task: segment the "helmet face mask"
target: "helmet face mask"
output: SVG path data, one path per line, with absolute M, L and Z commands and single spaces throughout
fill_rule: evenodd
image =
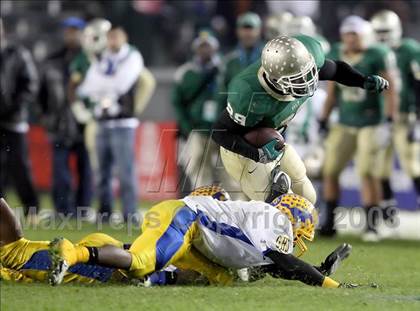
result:
M 307 199 L 295 194 L 285 194 L 273 200 L 271 204 L 284 213 L 289 219 L 292 224 L 294 240 L 294 246 L 298 247 L 299 251 L 296 256 L 300 257 L 308 248 L 303 240 L 313 241 L 315 233 L 315 228 L 318 222 L 318 215 L 315 208 Z
M 297 39 L 285 36 L 282 36 L 269 41 L 264 47 L 261 58 L 262 68 L 265 76 L 273 87 L 279 91 L 283 95 L 290 95 L 297 98 L 313 95 L 318 86 L 318 71 L 313 57 L 302 43 Z
M 308 96 L 312 96 L 317 89 L 319 80 L 318 73 L 315 63 L 312 58 L 312 62 L 309 62 L 305 68 L 299 73 L 294 75 L 284 76 L 276 80 L 269 78 L 269 81 L 279 90 L 286 95 L 291 95 L 296 98 Z M 266 73 L 268 77 L 270 76 Z

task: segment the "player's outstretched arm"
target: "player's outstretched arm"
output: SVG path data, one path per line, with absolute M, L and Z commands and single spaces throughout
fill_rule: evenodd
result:
M 320 286 L 328 288 L 339 288 L 341 284 L 328 277 L 324 275 L 314 267 L 311 265 L 290 254 L 285 254 L 275 251 L 271 251 L 265 255 L 272 260 L 276 266 L 277 270 L 277 275 L 274 275 L 284 279 L 301 281 L 306 284 L 314 286 Z
M 319 75 L 319 80 L 327 80 L 334 81 L 347 86 L 354 87 L 359 87 L 367 90 L 373 92 L 379 93 L 389 88 L 389 82 L 385 79 L 379 76 L 375 75 L 365 75 L 350 65 L 345 62 L 337 60 L 326 59 L 324 65 L 320 68 Z

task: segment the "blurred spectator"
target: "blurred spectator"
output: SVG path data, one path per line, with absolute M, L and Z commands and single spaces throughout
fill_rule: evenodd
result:
M 70 17 L 62 22 L 64 44 L 59 50 L 48 56 L 43 67 L 43 74 L 40 92 L 40 102 L 47 117 L 43 119 L 50 134 L 53 146 L 53 200 L 56 212 L 66 215 L 76 213 L 78 208 L 91 206 L 92 182 L 89 156 L 84 141 L 84 125 L 76 121 L 70 108 L 70 102 L 67 95 L 67 87 L 70 76 L 70 64 L 81 51 L 80 39 L 82 30 L 85 25 L 84 21 L 75 17 Z M 74 192 L 70 166 L 70 157 L 73 153 L 77 158 L 77 179 L 78 183 Z
M 99 179 L 98 192 L 100 204 L 99 213 L 104 220 L 111 215 L 113 202 L 112 181 L 112 167 L 116 165 L 119 177 L 124 219 L 128 220 L 136 211 L 137 193 L 137 183 L 135 165 L 135 134 L 139 121 L 135 117 L 135 99 L 137 82 L 143 69 L 143 58 L 137 49 L 127 43 L 127 35 L 121 27 L 113 27 L 108 33 L 107 47 L 98 61 L 91 64 L 78 90 L 79 96 L 86 98 L 93 104 L 93 114 L 98 123 L 96 142 L 96 149 L 98 160 Z
M 175 85 L 173 90 L 172 103 L 176 111 L 178 124 L 181 136 L 188 139 L 186 147 L 187 151 L 183 153 L 182 163 L 184 166 L 193 188 L 214 183 L 215 165 L 215 161 L 214 157 L 218 155 L 218 148 L 209 137 L 211 126 L 217 116 L 221 112 L 216 100 L 217 90 L 217 84 L 216 80 L 220 64 L 220 60 L 217 54 L 219 44 L 217 40 L 213 35 L 206 31 L 202 31 L 199 35 L 193 42 L 192 46 L 194 53 L 193 59 L 180 67 L 175 74 Z
M 225 56 L 220 82 L 219 96 L 219 100 L 222 105 L 226 105 L 228 85 L 235 76 L 251 64 L 257 61 L 260 57 L 263 46 L 263 43 L 261 39 L 262 31 L 261 27 L 262 23 L 260 18 L 256 13 L 248 12 L 238 17 L 237 22 L 237 36 L 239 41 L 237 47 L 232 52 Z
M 36 214 L 38 206 L 38 199 L 34 187 L 31 174 L 26 134 L 29 128 L 28 121 L 28 106 L 34 102 L 39 84 L 37 72 L 30 53 L 22 46 L 16 45 L 8 41 L 3 26 L 2 20 L 0 18 L 0 72 L 1 76 L 0 91 L 0 193 L 0 197 L 5 196 L 5 189 L 8 182 L 12 179 L 18 194 L 24 206 L 26 215 L 30 208 L 36 208 L 30 212 Z

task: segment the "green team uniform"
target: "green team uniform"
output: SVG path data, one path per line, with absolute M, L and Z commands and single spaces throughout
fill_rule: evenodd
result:
M 91 61 L 90 61 L 88 56 L 85 52 L 81 51 L 74 59 L 70 64 L 70 68 L 69 68 L 71 76 L 73 81 L 79 82 L 82 81 L 88 70 L 90 66 Z
M 351 127 L 360 127 L 376 125 L 380 123 L 383 119 L 383 112 L 384 100 L 383 95 L 375 93 L 371 93 L 364 89 L 349 87 L 343 85 L 337 84 L 335 89 L 336 93 L 337 102 L 339 109 L 339 123 Z M 335 60 L 343 60 L 351 64 L 354 68 L 367 75 L 378 75 L 380 72 L 388 70 L 390 66 L 392 54 L 386 46 L 378 44 L 367 49 L 360 58 L 356 62 L 346 59 L 343 53 L 341 44 L 337 44 L 332 47 L 329 58 Z
M 184 135 L 188 135 L 192 129 L 210 129 L 212 124 L 220 113 L 220 109 L 219 105 L 215 99 L 217 92 L 216 72 L 211 72 L 202 68 L 194 62 L 188 62 L 179 68 L 175 75 L 175 85 L 172 92 L 172 103 L 175 109 L 181 133 Z
M 269 93 L 261 84 L 258 75 L 260 74 L 261 60 L 259 60 L 248 67 L 233 79 L 229 86 L 228 104 L 227 109 L 232 119 L 237 123 L 243 126 L 249 127 L 253 127 L 257 125 L 266 127 L 279 128 L 288 123 L 294 116 L 302 105 L 308 100 L 309 96 L 296 99 L 290 96 L 290 100 L 286 100 L 273 91 Z M 319 42 L 311 37 L 302 35 L 299 35 L 294 37 L 303 43 L 314 59 L 318 70 L 322 67 L 325 61 L 325 56 Z
M 415 110 L 415 94 L 414 83 L 415 75 L 413 63 L 416 59 L 416 53 L 420 53 L 420 44 L 416 40 L 410 39 L 403 39 L 400 46 L 394 50 L 397 60 L 399 75 L 397 79 L 397 88 L 399 92 L 400 98 L 400 112 L 404 113 L 408 113 Z

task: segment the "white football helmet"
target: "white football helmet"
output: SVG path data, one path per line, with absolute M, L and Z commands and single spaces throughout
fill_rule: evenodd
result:
M 361 16 L 352 15 L 345 18 L 340 26 L 340 34 L 351 33 L 356 33 L 361 39 L 362 44 L 363 48 L 367 48 L 374 43 L 374 35 L 372 26 L 370 22 L 360 17 Z
M 395 47 L 399 45 L 402 37 L 402 26 L 401 21 L 399 17 L 395 12 L 388 10 L 382 10 L 377 13 L 371 18 L 371 22 L 377 41 L 384 43 L 392 47 Z
M 268 16 L 265 21 L 265 29 L 264 34 L 266 39 L 269 40 L 273 39 L 282 35 L 288 35 L 288 26 L 289 22 L 293 19 L 293 15 L 291 13 L 287 12 L 283 12 L 283 13 L 276 14 Z
M 289 22 L 288 27 L 288 31 L 289 35 L 303 34 L 309 36 L 315 36 L 316 34 L 316 27 L 312 19 L 308 16 L 296 16 Z
M 265 78 L 269 80 L 270 84 L 283 94 L 297 97 L 312 96 L 318 86 L 318 72 L 314 58 L 305 47 L 303 43 L 296 39 L 286 36 L 281 36 L 267 42 L 263 49 L 261 57 L 262 68 L 264 72 Z
M 107 33 L 111 28 L 111 24 L 107 19 L 97 18 L 88 23 L 88 24 L 83 31 L 82 40 L 82 46 L 85 52 L 91 55 L 96 55 L 102 52 L 106 48 L 107 44 Z

